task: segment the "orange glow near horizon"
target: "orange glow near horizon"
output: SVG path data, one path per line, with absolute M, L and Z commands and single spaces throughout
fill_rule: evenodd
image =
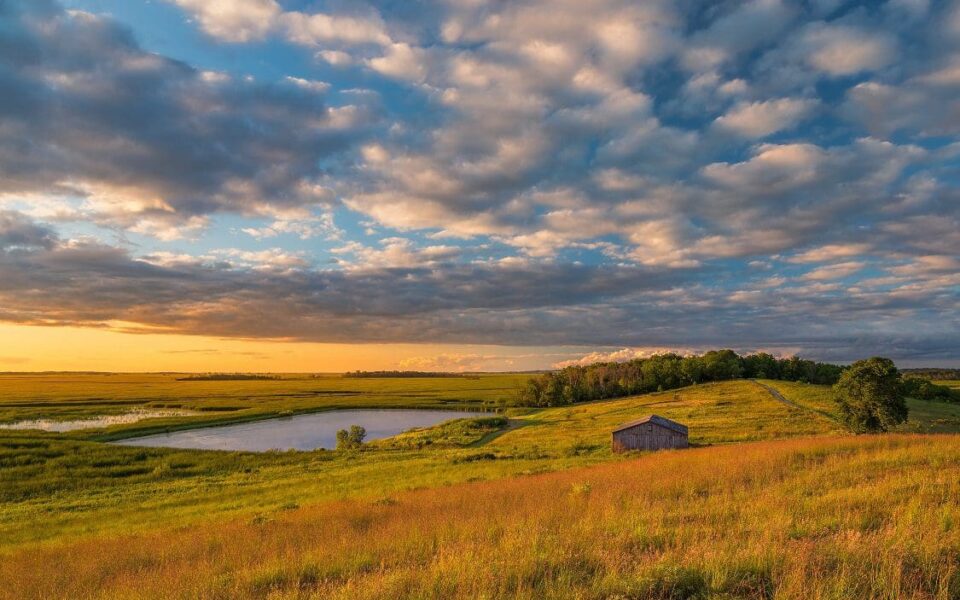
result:
M 92 371 L 137 372 L 173 371 L 184 372 L 343 372 L 353 370 L 391 370 L 395 369 L 448 371 L 467 370 L 524 370 L 542 368 L 563 357 L 555 349 L 513 348 L 490 346 L 433 344 L 345 344 L 263 340 L 233 339 L 165 333 L 130 333 L 116 330 L 73 327 L 49 327 L 0 324 L 0 371 Z

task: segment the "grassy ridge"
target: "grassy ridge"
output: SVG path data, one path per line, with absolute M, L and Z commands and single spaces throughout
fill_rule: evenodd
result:
M 907 403 L 909 410 L 908 420 L 896 430 L 902 432 L 943 433 L 960 432 L 960 405 L 936 401 L 930 401 L 908 398 Z M 832 389 L 828 386 L 819 386 L 790 382 L 765 380 L 764 383 L 778 390 L 789 400 L 829 418 L 838 419 L 837 408 L 833 398 Z
M 491 598 L 893 598 L 950 600 L 960 596 L 960 437 L 892 435 L 791 440 L 648 454 L 636 459 L 543 475 L 394 494 L 387 499 L 328 503 L 241 520 L 147 534 L 106 538 L 26 551 L 0 560 L 0 598 L 398 598 L 402 597 Z

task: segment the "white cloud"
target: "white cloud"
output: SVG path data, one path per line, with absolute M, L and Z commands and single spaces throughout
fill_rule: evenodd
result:
M 202 28 L 210 35 L 226 41 L 235 42 L 246 42 L 263 38 L 274 26 L 277 18 L 281 13 L 281 9 L 275 0 L 173 0 L 176 4 L 192 13 L 199 21 Z
M 889 34 L 869 31 L 849 26 L 823 24 L 812 26 L 806 30 L 801 43 L 809 65 L 830 75 L 837 76 L 849 75 L 879 69 L 886 66 L 895 60 L 897 52 L 897 43 Z
M 703 174 L 708 178 L 722 185 L 733 188 L 749 188 L 753 191 L 780 192 L 816 181 L 827 154 L 815 144 L 764 144 L 757 148 L 753 157 L 747 161 L 735 164 L 715 163 L 704 167 Z
M 625 348 L 609 351 L 594 351 L 577 358 L 553 363 L 553 368 L 563 368 L 569 366 L 583 366 L 603 362 L 626 362 L 632 360 L 650 357 L 657 354 L 674 353 L 684 356 L 694 354 L 701 351 L 697 349 L 668 347 L 651 347 L 647 348 Z
M 423 63 L 423 51 L 412 47 L 404 43 L 395 43 L 387 47 L 385 55 L 367 60 L 367 64 L 374 70 L 389 77 L 417 82 L 422 81 L 426 73 L 426 68 Z
M 861 270 L 865 267 L 865 263 L 856 261 L 849 261 L 823 266 L 810 271 L 803 275 L 802 279 L 810 281 L 818 281 L 838 279 L 847 277 Z
M 317 56 L 329 64 L 340 67 L 349 66 L 353 61 L 352 56 L 347 52 L 336 50 L 322 50 L 317 53 Z
M 329 43 L 340 43 L 346 45 L 374 44 L 382 46 L 390 45 L 392 41 L 381 18 L 376 15 L 365 16 L 343 15 L 335 15 L 320 13 L 307 14 L 300 12 L 285 12 L 279 18 L 279 22 L 289 40 L 302 45 L 313 46 Z
M 793 128 L 801 121 L 809 116 L 818 102 L 812 99 L 782 98 L 778 99 L 751 103 L 745 102 L 737 104 L 725 114 L 715 120 L 715 126 L 749 138 L 757 138 L 764 137 L 776 132 Z
M 441 245 L 434 245 L 423 247 L 417 247 L 409 238 L 383 238 L 379 243 L 380 248 L 367 246 L 357 242 L 350 242 L 345 245 L 331 250 L 334 254 L 342 256 L 352 256 L 352 260 L 342 259 L 341 264 L 352 269 L 401 268 L 423 267 L 460 258 L 463 252 L 461 248 L 455 246 Z
M 851 257 L 861 256 L 871 251 L 872 245 L 865 243 L 844 243 L 840 244 L 830 244 L 806 250 L 787 259 L 790 263 L 807 263 L 822 262 Z

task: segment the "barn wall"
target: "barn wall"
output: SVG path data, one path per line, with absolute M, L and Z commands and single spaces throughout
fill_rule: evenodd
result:
M 645 423 L 623 430 L 614 432 L 612 438 L 613 450 L 619 452 L 630 450 L 654 450 L 674 448 L 688 448 L 688 436 L 670 429 L 651 423 Z

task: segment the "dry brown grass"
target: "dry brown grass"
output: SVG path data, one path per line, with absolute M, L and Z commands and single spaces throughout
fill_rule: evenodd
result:
M 608 598 L 893 598 L 953 600 L 960 597 L 960 437 L 894 435 L 776 441 L 650 454 L 614 463 L 556 473 L 403 493 L 380 501 L 342 501 L 272 513 L 260 518 L 30 549 L 0 558 L 0 597 L 7 598 Z

